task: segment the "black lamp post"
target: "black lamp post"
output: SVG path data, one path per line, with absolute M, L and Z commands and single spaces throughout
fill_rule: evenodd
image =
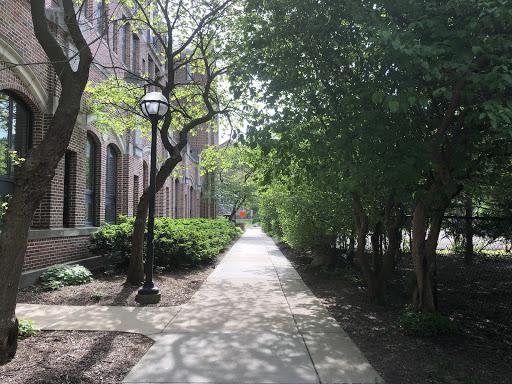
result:
M 155 205 L 156 183 L 156 147 L 158 127 L 158 121 L 166 115 L 169 105 L 167 100 L 161 92 L 150 92 L 143 97 L 140 104 L 141 109 L 143 113 L 151 122 L 152 127 L 151 142 L 150 176 L 148 192 L 149 194 L 149 211 L 147 229 L 146 252 L 146 257 L 144 265 L 145 279 L 143 286 L 140 288 L 136 297 L 136 301 L 142 304 L 154 304 L 160 302 L 160 293 L 153 281 L 154 249 L 154 217 Z

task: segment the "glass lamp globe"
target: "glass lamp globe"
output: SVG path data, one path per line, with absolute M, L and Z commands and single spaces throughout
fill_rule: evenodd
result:
M 150 118 L 155 118 L 153 117 L 162 118 L 167 113 L 169 105 L 167 100 L 161 92 L 150 92 L 145 95 L 142 99 L 140 105 L 141 105 L 141 109 L 144 115 Z

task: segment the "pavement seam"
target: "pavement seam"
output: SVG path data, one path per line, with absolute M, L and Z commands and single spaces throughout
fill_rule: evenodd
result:
M 308 356 L 309 357 L 316 375 L 319 384 L 323 384 L 322 383 L 320 376 L 316 366 L 311 354 L 309 348 L 303 335 L 299 328 L 291 306 L 288 300 L 286 293 L 284 291 L 282 282 L 280 277 L 277 271 L 276 265 L 275 265 L 270 254 L 271 259 L 270 259 L 278 278 L 280 288 L 283 295 L 285 299 L 289 309 L 292 316 L 293 321 L 297 330 L 297 333 L 300 337 L 306 349 Z M 267 252 L 269 253 L 269 246 L 267 246 Z M 293 266 L 291 267 L 295 270 Z M 274 246 L 278 246 L 274 244 Z
M 179 306 L 179 308 L 174 315 L 175 316 L 171 316 L 171 318 L 162 329 L 159 333 L 163 333 L 165 330 L 172 322 L 176 317 L 182 310 L 182 306 L 185 304 L 183 304 Z

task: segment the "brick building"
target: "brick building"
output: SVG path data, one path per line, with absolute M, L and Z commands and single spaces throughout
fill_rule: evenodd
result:
M 150 143 L 137 132 L 127 132 L 123 135 L 100 132 L 94 127 L 94 118 L 84 108 L 78 119 L 68 150 L 60 163 L 50 187 L 33 220 L 24 267 L 25 278 L 36 275 L 39 270 L 58 263 L 93 260 L 88 248 L 90 234 L 106 222 L 116 222 L 120 215 L 133 216 L 139 198 L 149 181 L 149 157 Z M 0 197 L 10 194 L 13 187 L 13 161 L 7 152 L 14 150 L 22 156 L 41 141 L 58 101 L 59 85 L 53 69 L 35 38 L 32 25 L 29 0 L 0 0 Z M 128 24 L 120 27 L 114 22 L 106 27 L 113 29 L 104 38 L 98 39 L 105 25 L 97 21 L 105 18 L 96 17 L 115 9 L 115 18 L 120 19 L 125 15 L 129 16 L 130 10 L 93 0 L 89 0 L 80 17 L 83 34 L 91 44 L 96 63 L 91 66 L 90 80 L 97 83 L 110 74 L 104 67 L 123 66 L 134 72 L 142 72 L 157 75 L 166 69 L 159 59 L 159 46 L 148 31 L 133 32 Z M 204 126 L 189 140 L 178 175 L 169 178 L 163 188 L 156 195 L 156 215 L 179 218 L 217 216 L 214 202 L 202 198 L 207 181 L 199 175 L 198 163 L 201 151 L 205 145 L 218 145 L 218 134 Z M 67 37 L 59 28 L 59 15 L 53 0 L 46 0 L 48 15 L 55 23 L 54 27 L 65 46 Z M 158 142 L 158 158 L 163 159 L 169 155 Z M 192 75 L 184 71 L 175 75 L 185 78 Z M 108 45 L 105 38 L 111 39 Z

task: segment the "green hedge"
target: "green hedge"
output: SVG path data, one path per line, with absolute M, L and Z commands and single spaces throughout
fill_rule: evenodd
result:
M 232 240 L 241 234 L 241 230 L 225 219 L 183 219 L 155 218 L 155 266 L 168 268 L 172 266 L 195 266 L 213 261 Z M 130 218 L 117 225 L 106 225 L 91 235 L 91 250 L 96 254 L 117 254 L 129 259 L 134 220 Z

